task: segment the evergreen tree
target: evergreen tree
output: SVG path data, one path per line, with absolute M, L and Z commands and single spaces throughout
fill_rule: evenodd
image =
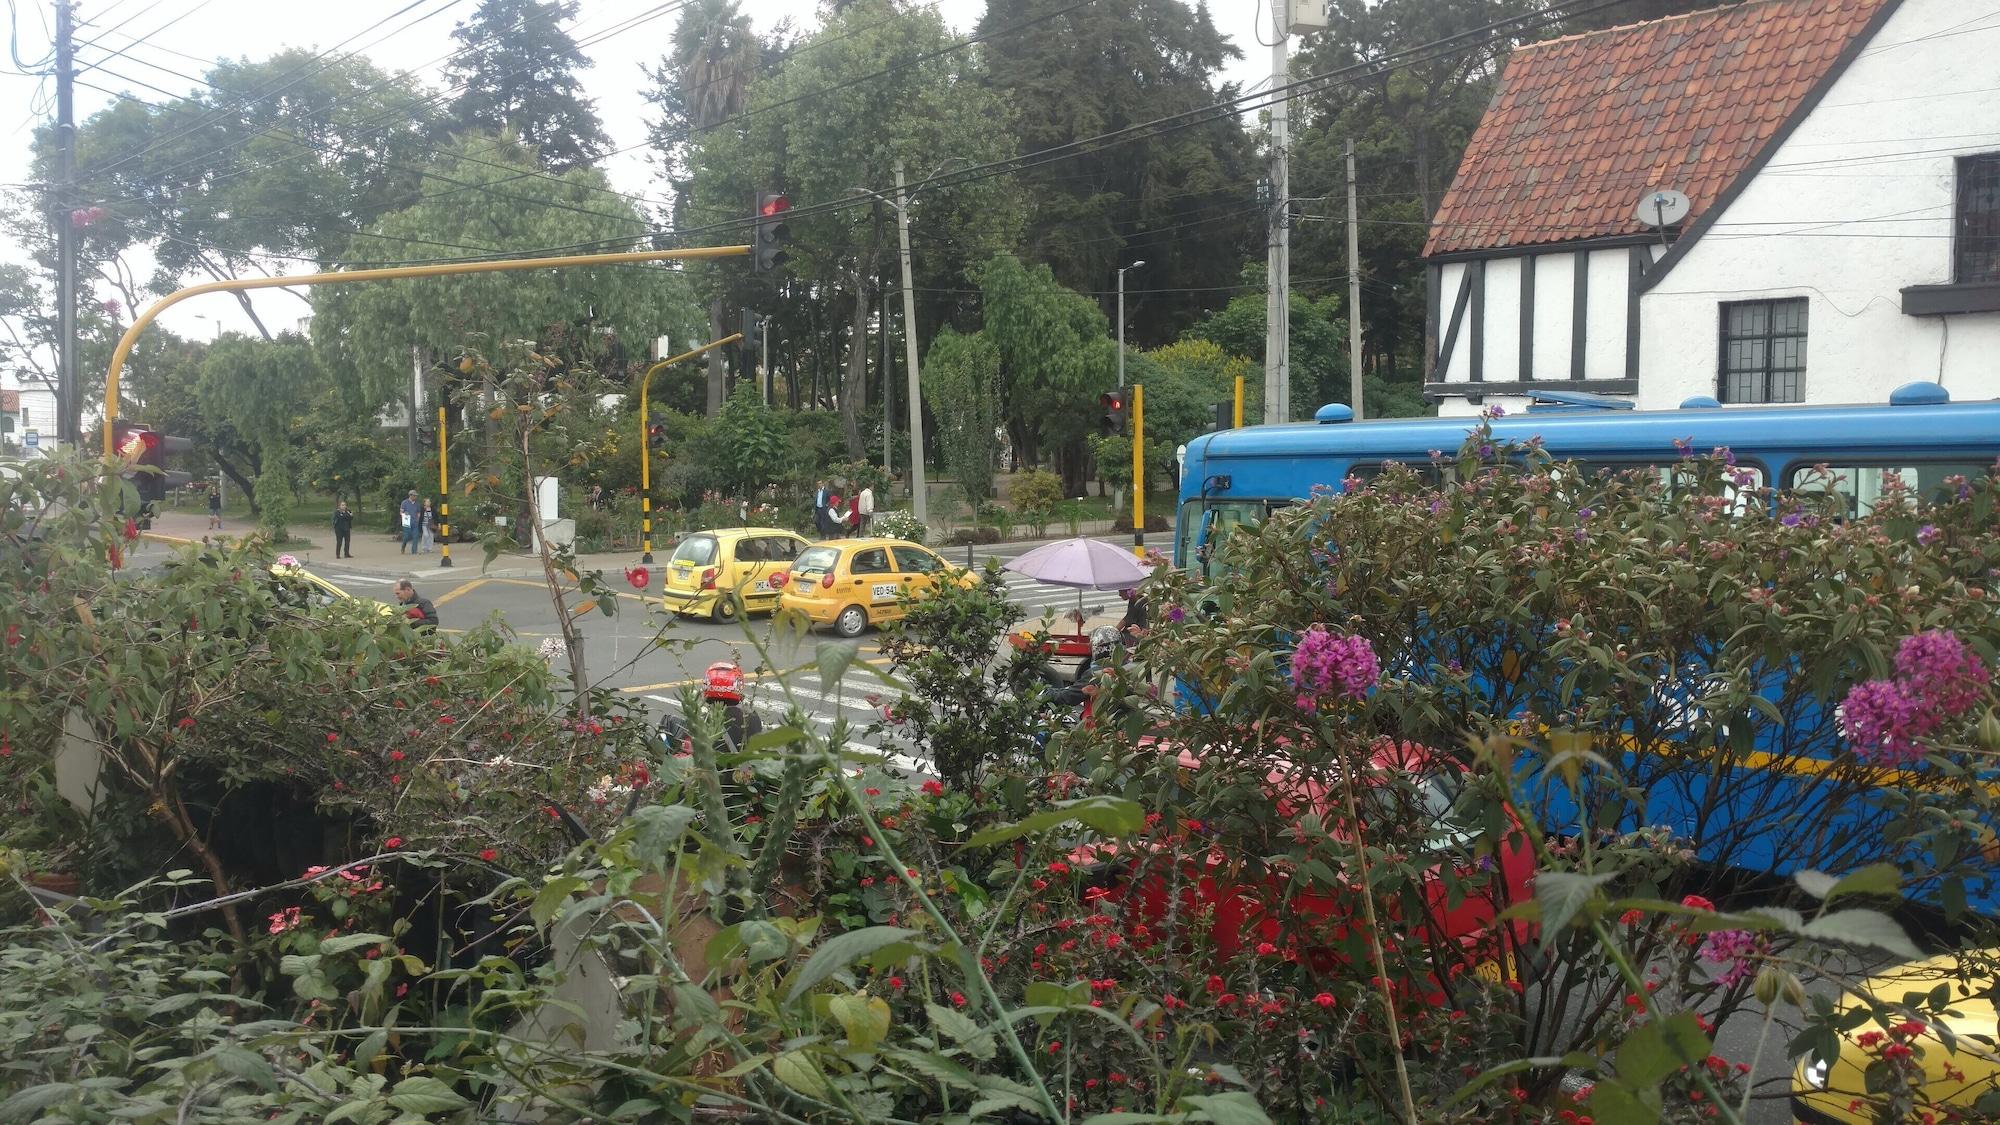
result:
M 483 0 L 471 18 L 454 29 L 453 36 L 462 45 L 446 72 L 450 82 L 460 91 L 451 109 L 457 131 L 511 132 L 535 151 L 544 170 L 560 172 L 591 164 L 611 147 L 590 99 L 584 96 L 577 73 L 590 65 L 563 24 L 579 10 L 577 0 Z

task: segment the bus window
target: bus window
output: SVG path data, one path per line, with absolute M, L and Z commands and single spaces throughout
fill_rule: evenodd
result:
M 1443 486 L 1456 476 L 1449 466 L 1428 460 L 1419 462 L 1386 460 L 1381 462 L 1356 463 L 1348 469 L 1346 477 L 1364 486 L 1380 477 L 1394 465 L 1414 471 L 1422 488 L 1433 489 Z
M 1568 492 L 1573 501 L 1582 495 L 1580 486 L 1584 481 L 1599 482 L 1617 474 L 1638 473 L 1642 481 L 1649 477 L 1658 481 L 1672 495 L 1690 486 L 1694 469 L 1683 463 L 1595 461 L 1567 461 L 1554 466 L 1558 490 Z M 1723 484 L 1723 494 L 1731 500 L 1731 514 L 1742 515 L 1755 503 L 1752 492 L 1765 486 L 1765 474 L 1760 466 L 1739 464 L 1729 471 L 1735 478 Z
M 1183 504 L 1178 522 L 1180 538 L 1176 549 L 1181 566 L 1196 568 L 1205 579 L 1211 576 L 1209 561 L 1231 532 L 1238 528 L 1258 524 L 1275 508 L 1288 506 L 1292 501 L 1235 500 L 1191 500 Z
M 1974 480 L 1991 472 L 1990 463 L 1941 461 L 1898 464 L 1838 463 L 1794 469 L 1790 476 L 1790 488 L 1801 493 L 1835 493 L 1841 497 L 1849 518 L 1868 515 L 1893 490 L 1900 490 L 1918 499 L 1933 499 L 1952 477 Z

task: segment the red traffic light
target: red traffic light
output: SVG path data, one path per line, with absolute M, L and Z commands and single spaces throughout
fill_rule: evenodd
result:
M 777 216 L 789 210 L 790 204 L 787 196 L 780 193 L 767 193 L 759 201 L 759 216 L 765 218 Z
M 116 437 L 116 449 L 121 458 L 128 461 L 139 462 L 160 451 L 161 435 L 149 430 L 132 427 L 121 427 L 121 431 Z
M 1105 410 L 1116 411 L 1122 410 L 1124 406 L 1121 394 L 1111 392 L 1107 392 L 1100 395 L 1100 404 Z

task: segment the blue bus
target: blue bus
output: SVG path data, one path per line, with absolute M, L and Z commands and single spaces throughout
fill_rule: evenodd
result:
M 1944 387 L 1914 382 L 1897 389 L 1886 404 L 1722 408 L 1712 399 L 1691 399 L 1675 410 L 1639 411 L 1630 401 L 1561 390 L 1542 391 L 1526 411 L 1490 422 L 1494 442 L 1508 445 L 1538 438 L 1551 457 L 1587 470 L 1672 469 L 1690 446 L 1697 454 L 1727 446 L 1751 486 L 1837 492 L 1853 516 L 1871 512 L 1891 475 L 1918 496 L 1928 496 L 1953 475 L 1975 480 L 1993 471 L 2000 454 L 2000 400 L 1952 402 Z M 1355 422 L 1348 406 L 1322 407 L 1314 422 L 1228 430 L 1198 437 L 1185 448 L 1175 526 L 1174 562 L 1206 581 L 1223 579 L 1211 571 L 1215 548 L 1229 533 L 1320 492 L 1377 476 L 1387 464 L 1401 464 L 1439 482 L 1478 420 L 1469 418 L 1418 418 Z M 1737 834 L 1729 847 L 1728 865 L 1779 876 L 1793 873 L 1800 844 L 1786 832 L 1863 832 L 1862 813 L 1811 764 L 1754 775 L 1736 759 L 1737 764 L 1717 772 L 1713 785 L 1677 776 L 1672 791 L 1647 787 L 1645 821 L 1677 830 L 1751 807 L 1768 808 L 1774 800 L 1819 821 Z M 1573 822 L 1574 806 L 1528 777 L 1531 799 L 1540 800 L 1551 824 Z M 1966 887 L 1973 905 L 2000 911 L 2000 888 Z M 1776 673 L 1761 690 L 1771 699 L 1784 687 Z M 1662 683 L 1662 692 L 1691 692 L 1690 686 Z M 1935 885 L 1911 888 L 1927 898 L 1939 893 Z M 1723 860 L 1711 854 L 1696 840 L 1701 860 Z

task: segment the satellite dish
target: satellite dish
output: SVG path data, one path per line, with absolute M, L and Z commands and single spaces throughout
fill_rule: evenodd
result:
M 1680 191 L 1671 189 L 1660 189 L 1647 192 L 1639 201 L 1635 209 L 1635 216 L 1639 222 L 1649 227 L 1664 228 L 1678 223 L 1688 215 L 1691 207 L 1688 197 Z

